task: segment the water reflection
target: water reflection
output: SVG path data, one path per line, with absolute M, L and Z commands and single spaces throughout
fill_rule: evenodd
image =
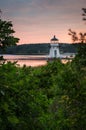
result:
M 36 55 L 38 56 L 34 55 L 36 56 L 26 55 L 3 55 L 4 59 L 7 59 L 6 62 L 8 61 L 15 62 L 17 61 L 17 64 L 21 67 L 25 65 L 28 66 L 32 66 L 32 67 L 46 65 L 47 63 L 47 55 L 40 56 Z M 63 58 L 62 63 L 66 63 L 69 61 L 65 59 L 64 60 Z M 40 60 L 40 58 L 41 58 L 41 59 Z M 36 60 L 35 61 L 35 59 L 36 59 Z
M 38 55 L 8 55 L 10 54 L 6 55 L 4 54 L 3 56 L 5 60 L 6 58 L 6 63 L 7 61 L 16 62 L 17 60 L 17 64 L 22 67 L 22 66 L 26 65 L 27 66 L 34 66 L 32 67 L 37 66 L 41 66 L 47 64 L 47 60 L 46 59 L 47 55 L 42 55 L 44 56 Z M 35 59 L 36 59 L 36 60 L 35 61 Z
M 47 61 L 45 60 L 8 60 L 6 61 L 11 61 L 12 62 L 17 61 L 17 64 L 22 67 L 22 66 L 27 65 L 25 66 L 30 66 L 34 67 L 37 66 L 41 66 L 47 64 Z

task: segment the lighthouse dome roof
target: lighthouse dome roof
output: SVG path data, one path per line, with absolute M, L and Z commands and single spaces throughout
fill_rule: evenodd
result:
M 50 40 L 53 41 L 60 41 L 56 38 L 55 34 L 54 37 Z

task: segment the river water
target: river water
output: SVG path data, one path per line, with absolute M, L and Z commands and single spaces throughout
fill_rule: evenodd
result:
M 22 67 L 23 65 L 30 66 L 34 66 L 32 67 L 37 66 L 41 66 L 47 64 L 47 58 L 46 60 L 47 56 L 48 55 L 39 55 L 41 56 L 37 55 L 9 55 L 3 54 L 4 59 L 6 59 L 6 63 L 8 61 L 14 62 L 17 61 L 17 64 Z M 1 55 L 0 54 L 0 56 L 1 56 Z
M 14 62 L 17 61 L 17 64 L 21 67 L 25 65 L 28 66 L 34 66 L 32 67 L 46 65 L 47 63 L 48 55 L 13 55 L 7 54 L 3 54 L 4 59 L 6 59 L 6 63 L 8 61 Z M 66 63 L 68 61 L 64 59 L 64 60 L 61 61 L 64 63 Z M 68 53 L 67 55 L 69 55 Z M 1 56 L 1 55 L 0 54 L 0 56 Z

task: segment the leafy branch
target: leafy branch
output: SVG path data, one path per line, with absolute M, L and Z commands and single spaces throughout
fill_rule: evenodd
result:
M 83 19 L 85 22 L 86 20 L 86 8 L 82 8 L 83 14 L 82 13 Z
M 86 33 L 83 33 L 81 32 L 77 34 L 76 32 L 71 30 L 72 29 L 67 30 L 69 31 L 68 36 L 69 34 L 72 38 L 73 43 L 77 42 L 82 43 L 86 43 Z

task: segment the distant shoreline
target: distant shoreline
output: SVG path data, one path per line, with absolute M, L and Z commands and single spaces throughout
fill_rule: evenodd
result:
M 17 61 L 18 60 L 49 60 L 60 59 L 69 60 L 74 58 L 74 57 L 67 54 L 65 55 L 61 55 L 61 57 L 56 58 L 52 58 L 48 56 L 50 55 L 14 55 L 6 54 L 2 54 L 4 55 L 0 55 L 1 56 L 3 56 L 4 60 L 11 60 L 9 61 L 13 60 Z

